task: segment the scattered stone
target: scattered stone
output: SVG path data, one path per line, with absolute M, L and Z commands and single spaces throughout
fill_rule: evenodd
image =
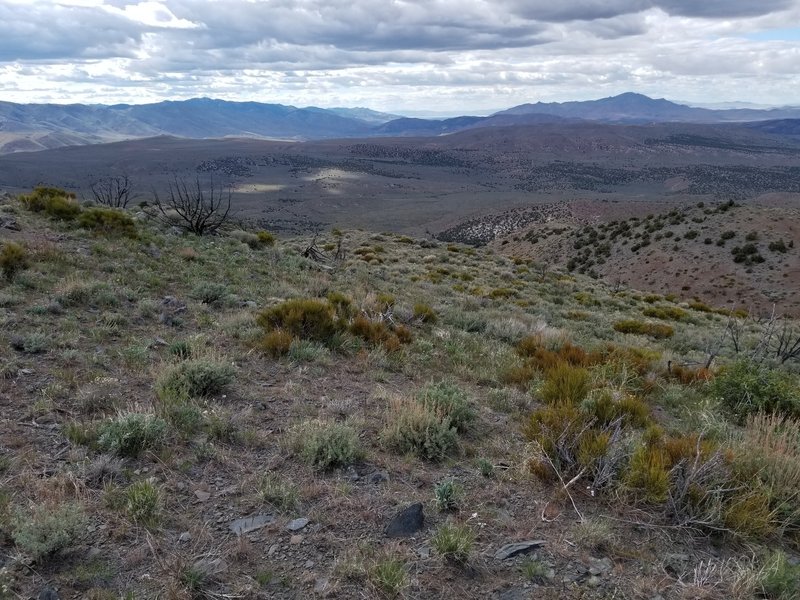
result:
M 203 574 L 207 578 L 211 579 L 226 572 L 228 569 L 228 564 L 221 558 L 201 558 L 193 564 L 193 570 L 198 573 Z
M 287 529 L 290 531 L 298 531 L 304 528 L 310 522 L 308 518 L 302 517 L 304 518 L 298 518 L 291 521 L 287 524 Z
M 410 537 L 423 528 L 424 522 L 423 505 L 420 503 L 414 503 L 409 506 L 394 516 L 387 526 L 385 531 L 386 537 L 395 538 Z
M 52 588 L 48 586 L 48 587 L 43 588 L 40 592 L 38 596 L 38 600 L 60 600 L 58 593 Z
M 504 560 L 521 554 L 525 554 L 545 544 L 546 540 L 528 540 L 530 541 L 525 541 L 507 544 L 500 548 L 495 554 L 494 558 L 498 560 Z
M 592 575 L 587 579 L 586 584 L 590 587 L 595 587 L 599 586 L 602 581 L 601 578 L 595 575 Z
M 389 474 L 385 471 L 375 471 L 367 476 L 367 479 L 370 484 L 378 485 L 380 484 L 389 482 Z
M 315 564 L 313 560 L 307 560 L 304 565 L 304 568 L 309 569 L 313 568 Z
M 417 551 L 418 556 L 423 559 L 427 559 L 430 558 L 431 552 L 431 548 L 427 546 L 420 547 Z
M 274 517 L 270 514 L 263 514 L 250 517 L 238 519 L 230 523 L 229 527 L 232 532 L 238 535 L 242 535 L 262 528 L 274 521 Z
M 301 544 L 303 540 L 303 536 L 301 535 L 292 535 L 290 539 L 290 544 L 293 545 L 297 545 Z
M 271 556 L 275 554 L 279 548 L 279 544 L 272 544 L 269 549 L 268 552 L 268 556 Z
M 0 217 L 0 228 L 3 228 L 14 231 L 20 231 L 20 227 L 18 223 L 14 217 Z
M 258 304 L 253 301 L 249 300 L 241 303 L 241 307 L 244 308 L 250 309 L 254 309 L 258 308 Z
M 184 543 L 188 542 L 192 540 L 192 536 L 190 532 L 186 531 L 185 531 L 180 534 L 180 535 L 178 539 L 179 542 Z
M 200 502 L 204 502 L 210 499 L 211 495 L 209 492 L 202 490 L 197 490 L 193 493 Z

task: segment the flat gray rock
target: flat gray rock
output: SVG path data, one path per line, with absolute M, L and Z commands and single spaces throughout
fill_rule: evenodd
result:
M 238 535 L 242 535 L 262 528 L 274 521 L 273 515 L 269 514 L 265 514 L 246 518 L 238 519 L 230 523 L 229 527 L 232 532 Z
M 527 553 L 545 544 L 546 540 L 529 540 L 505 545 L 496 552 L 494 558 L 498 560 L 504 560 L 518 555 Z
M 291 531 L 298 531 L 304 528 L 309 522 L 309 518 L 298 518 L 291 521 L 287 524 L 287 529 Z

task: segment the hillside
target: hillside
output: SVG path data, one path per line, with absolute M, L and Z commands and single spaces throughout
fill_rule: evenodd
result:
M 622 598 L 798 598 L 800 575 L 800 471 L 800 365 L 790 343 L 800 335 L 796 320 L 763 321 L 715 305 L 615 288 L 580 273 L 520 257 L 513 259 L 489 249 L 353 229 L 279 238 L 230 223 L 214 236 L 193 237 L 158 219 L 151 205 L 120 211 L 81 206 L 62 192 L 42 190 L 22 198 L 0 195 L 0 399 L 3 436 L 0 460 L 0 537 L 5 548 L 0 588 L 7 597 L 74 598 L 524 598 L 579 599 Z M 579 230 L 548 233 L 551 240 L 592 236 Z
M 339 138 L 438 136 L 467 130 L 502 127 L 523 127 L 531 124 L 590 122 L 632 124 L 683 122 L 688 123 L 733 123 L 771 121 L 776 124 L 764 131 L 782 134 L 792 132 L 793 128 L 785 123 L 800 117 L 799 108 L 715 110 L 691 107 L 628 92 L 614 97 L 582 102 L 541 103 L 521 105 L 486 117 L 462 116 L 446 119 L 414 119 L 363 108 L 338 108 L 298 107 L 257 102 L 234 102 L 205 98 L 137 105 L 92 105 L 18 104 L 0 101 L 0 154 L 48 149 L 71 145 L 93 144 L 158 136 L 174 136 L 195 139 L 234 137 L 293 140 L 315 140 Z

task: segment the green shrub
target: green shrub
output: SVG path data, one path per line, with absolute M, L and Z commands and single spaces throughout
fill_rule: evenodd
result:
M 757 583 L 758 591 L 766 598 L 773 600 L 794 600 L 800 597 L 800 565 L 792 565 L 784 552 L 777 550 L 770 556 L 759 574 Z
M 722 369 L 710 385 L 712 391 L 741 423 L 748 415 L 760 412 L 777 412 L 787 415 L 800 416 L 800 389 L 797 378 L 783 371 L 775 370 L 744 360 L 740 360 Z
M 75 200 L 75 194 L 57 188 L 45 187 L 37 187 L 31 194 L 20 196 L 20 200 L 25 207 L 32 212 L 40 212 L 45 214 L 50 217 L 61 220 L 71 220 L 77 217 L 81 211 L 80 207 Z
M 78 225 L 83 228 L 89 230 L 98 235 L 102 235 L 108 237 L 123 237 L 136 238 L 138 234 L 135 221 L 129 214 L 119 209 L 94 207 L 82 211 L 78 219 Z
M 674 329 L 668 325 L 653 323 L 648 323 L 631 319 L 619 321 L 614 324 L 614 329 L 619 332 L 627 334 L 632 334 L 647 335 L 656 339 L 664 339 L 674 336 Z
M 160 519 L 161 505 L 162 502 L 160 489 L 151 480 L 140 480 L 130 485 L 125 492 L 126 504 L 126 511 L 128 515 L 135 523 L 150 527 L 156 525 Z
M 162 419 L 156 416 L 139 413 L 123 414 L 112 420 L 106 421 L 100 424 L 97 429 L 97 446 L 102 451 L 128 457 L 137 457 L 144 451 L 158 449 L 166 439 L 167 423 Z
M 65 503 L 56 506 L 44 504 L 39 504 L 28 510 L 16 510 L 12 513 L 10 524 L 12 537 L 17 547 L 36 561 L 56 551 L 70 546 L 84 531 L 88 520 L 83 507 L 75 503 Z
M 194 286 L 191 293 L 192 297 L 204 304 L 213 305 L 219 305 L 228 295 L 228 289 L 226 285 L 222 283 L 212 282 L 203 282 Z
M 231 364 L 217 360 L 197 358 L 199 359 L 189 359 L 167 367 L 158 378 L 156 384 L 156 393 L 161 401 L 167 403 L 171 401 L 210 397 L 219 394 L 233 379 L 235 368 Z
M 28 254 L 23 246 L 14 242 L 5 242 L 0 253 L 0 270 L 2 270 L 3 276 L 9 281 L 13 280 L 17 273 L 22 270 L 28 268 L 29 264 Z
M 344 467 L 362 458 L 364 454 L 358 434 L 355 428 L 346 423 L 329 422 L 316 419 L 303 422 L 294 428 L 290 433 L 292 440 L 292 445 L 303 461 L 319 470 L 325 470 L 337 467 Z
M 436 552 L 444 558 L 450 560 L 460 563 L 465 563 L 468 559 L 472 551 L 474 544 L 475 536 L 471 528 L 467 525 L 456 525 L 449 523 L 439 526 L 431 540 L 432 545 Z
M 429 460 L 441 460 L 450 454 L 457 446 L 457 429 L 452 426 L 449 417 L 443 417 L 419 402 L 398 400 L 391 403 L 387 415 L 387 422 L 381 434 L 382 443 L 389 448 L 400 453 L 412 453 Z
M 337 322 L 334 308 L 328 301 L 315 299 L 292 299 L 262 311 L 256 316 L 256 321 L 267 333 L 279 328 L 297 338 L 318 341 L 325 343 L 342 327 Z
M 443 512 L 455 510 L 459 507 L 463 494 L 463 487 L 453 479 L 447 479 L 438 483 L 434 489 L 434 498 L 438 510 Z
M 460 432 L 467 431 L 476 418 L 476 414 L 465 392 L 456 385 L 445 382 L 440 382 L 435 384 L 429 384 L 417 393 L 417 400 L 425 406 L 440 416 L 449 418 L 450 424 Z

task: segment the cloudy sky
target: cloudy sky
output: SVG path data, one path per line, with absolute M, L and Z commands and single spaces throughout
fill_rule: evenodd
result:
M 26 102 L 136 103 L 203 96 L 235 100 L 252 100 L 307 106 L 362 106 L 395 112 L 479 113 L 527 102 L 598 98 L 628 91 L 694 103 L 749 102 L 768 105 L 800 104 L 800 0 L 125 0 L 0 0 L 0 100 Z

